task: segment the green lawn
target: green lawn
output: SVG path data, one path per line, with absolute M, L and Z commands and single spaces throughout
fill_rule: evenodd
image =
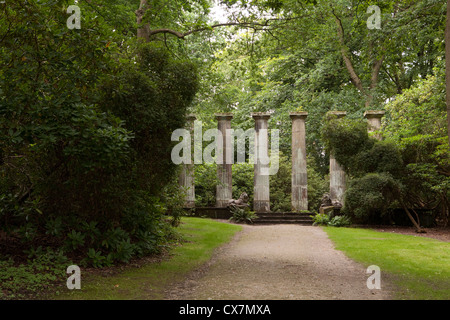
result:
M 324 229 L 335 244 L 337 249 L 343 251 L 348 257 L 361 263 L 366 266 L 375 265 L 380 267 L 383 282 L 383 274 L 388 274 L 398 288 L 396 299 L 446 299 L 450 299 L 450 243 L 423 237 L 403 235 L 356 228 L 341 228 L 325 227 Z
M 140 268 L 128 268 L 124 271 L 111 277 L 99 276 L 101 275 L 83 277 L 83 270 L 81 276 L 81 290 L 65 291 L 54 299 L 64 299 L 103 300 L 112 299 L 116 300 L 137 299 L 163 299 L 164 289 L 173 282 L 184 279 L 187 274 L 210 259 L 214 250 L 221 245 L 231 240 L 234 234 L 242 229 L 240 225 L 226 224 L 208 219 L 192 218 L 183 218 L 179 231 L 187 241 L 173 249 L 169 258 L 159 262 L 146 265 Z

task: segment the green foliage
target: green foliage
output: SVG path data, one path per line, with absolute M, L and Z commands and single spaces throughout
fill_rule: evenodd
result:
M 332 115 L 328 115 L 325 123 L 322 129 L 322 138 L 328 152 L 333 154 L 336 159 L 344 168 L 348 172 L 353 172 L 359 169 L 359 163 L 355 160 L 355 156 L 362 152 L 366 152 L 372 148 L 375 143 L 374 139 L 369 138 L 367 130 L 367 124 L 360 120 L 356 120 L 345 118 L 339 119 Z
M 366 222 L 373 218 L 387 213 L 388 209 L 402 207 L 430 209 L 440 207 L 441 219 L 444 223 L 448 220 L 448 208 L 449 164 L 448 160 L 450 155 L 446 149 L 445 112 L 441 105 L 445 99 L 442 93 L 443 83 L 433 78 L 421 81 L 387 106 L 390 112 L 383 134 L 388 137 L 386 141 L 378 141 L 368 136 L 365 122 L 349 119 L 338 119 L 330 117 L 322 129 L 322 135 L 328 150 L 334 154 L 337 160 L 344 168 L 351 179 L 345 195 L 345 211 Z
M 232 191 L 233 199 L 239 199 L 240 195 L 244 192 L 249 196 L 248 204 L 252 205 L 253 201 L 254 191 L 254 165 L 247 162 L 245 163 L 237 163 L 232 166 L 233 174 L 233 181 Z
M 372 148 L 359 152 L 354 159 L 352 170 L 354 174 L 359 176 L 368 172 L 379 173 L 387 172 L 398 178 L 404 171 L 404 166 L 401 151 L 393 142 L 387 141 L 380 141 L 373 144 Z
M 291 175 L 292 171 L 292 161 L 280 151 L 279 156 L 278 172 L 274 175 L 269 176 L 270 184 L 270 206 L 271 211 L 276 212 L 290 212 L 292 207 L 291 200 L 291 191 L 292 179 Z
M 331 219 L 328 223 L 328 226 L 337 227 L 347 227 L 351 225 L 351 219 L 347 216 L 343 215 L 345 216 L 336 216 Z
M 133 257 L 157 252 L 172 235 L 170 224 L 177 225 L 180 214 L 180 195 L 171 183 L 177 170 L 170 158 L 172 144 L 170 136 L 175 129 L 184 127 L 185 115 L 197 89 L 196 68 L 186 60 L 173 58 L 166 49 L 157 44 L 138 44 L 135 38 L 133 4 L 129 1 L 90 3 L 82 2 L 82 28 L 78 30 L 67 29 L 65 9 L 69 1 L 58 0 L 44 4 L 34 0 L 25 2 L 12 0 L 7 4 L 0 4 L 0 33 L 2 41 L 0 60 L 5 62 L 0 69 L 0 228 L 24 246 L 35 247 L 48 238 L 67 253 L 96 266 L 108 265 L 115 262 L 127 262 Z M 165 218 L 165 213 L 173 216 L 172 222 Z
M 307 167 L 308 191 L 307 189 L 308 195 L 308 206 L 309 210 L 314 211 L 318 211 L 321 205 L 323 195 L 329 191 L 329 181 L 327 176 L 323 176 L 312 164 L 314 160 L 312 157 L 308 159 L 308 163 L 312 163 Z
M 65 242 L 68 249 L 69 250 L 75 250 L 84 245 L 85 242 L 84 237 L 85 239 L 85 234 L 80 233 L 82 232 L 76 232 L 75 230 L 71 230 L 73 231 L 69 233 L 68 232 L 67 237 Z
M 8 300 L 29 299 L 37 295 L 44 293 L 46 288 L 52 286 L 56 287 L 57 283 L 64 282 L 67 277 L 65 272 L 67 267 L 72 264 L 65 255 L 60 251 L 56 251 L 50 248 L 44 250 L 41 246 L 35 250 L 31 249 L 27 251 L 28 259 L 26 263 L 15 263 L 12 258 L 0 260 L 0 281 L 1 285 L 0 296 L 0 300 Z
M 236 206 L 232 206 L 230 210 L 232 214 L 232 216 L 229 221 L 233 221 L 237 223 L 253 223 L 254 220 L 259 217 L 254 213 L 256 212 L 251 211 L 249 207 L 241 208 Z
M 103 267 L 109 264 L 110 265 L 112 261 L 107 261 L 107 258 L 100 253 L 102 252 L 96 250 L 92 248 L 90 248 L 87 253 L 87 257 L 83 260 L 84 263 L 88 265 L 92 265 L 93 267 L 98 268 Z
M 201 207 L 215 206 L 215 202 L 216 200 L 215 196 L 216 192 L 216 187 L 219 183 L 217 175 L 217 167 L 215 163 L 213 164 L 203 164 L 195 166 L 195 195 L 196 197 L 195 202 L 196 206 Z
M 408 90 L 406 90 L 393 101 L 385 106 L 390 115 L 385 123 L 384 134 L 387 138 L 400 147 L 402 158 L 406 168 L 402 181 L 408 195 L 407 202 L 413 203 L 415 207 L 434 208 L 439 212 L 438 217 L 440 223 L 444 225 L 449 222 L 450 174 L 450 149 L 448 145 L 446 104 L 445 103 L 445 78 L 443 61 L 440 61 L 435 69 L 435 76 L 431 76 L 418 82 Z
M 330 223 L 330 219 L 329 215 L 325 214 L 320 214 L 320 213 L 310 217 L 314 218 L 313 219 L 313 225 L 316 226 L 316 225 L 323 226 L 328 225 L 329 221 Z
M 335 216 L 332 218 L 327 214 L 320 214 L 320 213 L 313 216 L 311 216 L 313 220 L 313 225 L 316 226 L 324 226 L 341 227 L 345 227 L 350 226 L 352 222 L 351 221 L 350 217 L 344 215 L 342 216 Z
M 389 173 L 370 173 L 360 178 L 352 180 L 346 192 L 345 203 L 345 210 L 353 214 L 358 218 L 366 221 L 375 215 L 384 214 L 394 205 L 396 200 L 400 198 L 400 186 L 398 181 L 393 178 Z

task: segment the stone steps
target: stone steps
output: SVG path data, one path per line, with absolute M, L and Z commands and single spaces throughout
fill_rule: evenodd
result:
M 258 213 L 258 218 L 253 220 L 253 224 L 260 225 L 265 224 L 263 225 L 272 224 L 290 224 L 309 225 L 313 225 L 313 219 L 309 216 L 314 214 L 312 213 L 295 213 L 288 212 L 284 213 Z

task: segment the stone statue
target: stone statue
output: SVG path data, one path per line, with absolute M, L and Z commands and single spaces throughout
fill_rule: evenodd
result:
M 248 202 L 249 198 L 249 197 L 246 192 L 244 192 L 240 195 L 239 199 L 235 200 L 233 199 L 228 202 L 228 206 L 244 207 L 248 207 L 249 206 L 247 202 Z
M 329 193 L 325 193 L 322 198 L 322 200 L 321 205 L 319 209 L 319 213 L 324 214 L 329 214 L 333 213 L 334 209 L 341 209 L 342 207 L 342 203 L 338 200 L 336 199 L 332 200 Z
M 331 198 L 329 193 L 325 193 L 322 198 L 321 203 L 321 207 L 326 207 L 333 206 Z
M 342 203 L 338 200 L 336 199 L 334 200 L 332 200 L 332 204 L 335 208 L 339 208 L 339 209 L 343 207 Z
M 339 200 L 335 199 L 331 199 L 331 198 L 329 193 L 325 193 L 322 198 L 321 207 L 328 207 L 332 206 L 338 208 L 342 208 L 342 204 Z

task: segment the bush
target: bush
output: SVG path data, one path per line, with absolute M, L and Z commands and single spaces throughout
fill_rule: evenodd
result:
M 313 219 L 313 225 L 315 226 L 319 225 L 320 226 L 328 226 L 339 227 L 343 227 L 351 225 L 351 219 L 347 216 L 336 216 L 332 218 L 327 214 L 316 214 L 315 216 L 311 216 Z
M 329 192 L 329 180 L 318 172 L 312 165 L 308 165 L 307 171 L 308 177 L 308 206 L 309 210 L 314 211 L 318 211 L 320 207 L 322 202 L 322 198 L 325 193 Z M 312 159 L 308 158 L 308 164 L 312 163 Z
M 253 182 L 254 172 L 254 165 L 247 162 L 245 163 L 237 163 L 232 166 L 233 174 L 233 181 L 232 191 L 233 199 L 239 199 L 240 195 L 245 191 L 249 197 L 248 203 L 251 207 L 253 202 L 254 188 Z
M 344 211 L 361 221 L 368 222 L 373 218 L 385 214 L 389 208 L 403 208 L 407 215 L 418 231 L 422 231 L 419 224 L 410 213 L 409 209 L 420 208 L 425 209 L 441 207 L 441 220 L 445 222 L 448 218 L 448 180 L 448 159 L 448 154 L 445 150 L 446 139 L 431 135 L 415 135 L 411 137 L 406 137 L 394 135 L 397 140 L 385 141 L 379 141 L 369 137 L 363 129 L 367 132 L 366 123 L 348 119 L 335 119 L 331 118 L 323 128 L 323 137 L 330 152 L 334 153 L 337 161 L 343 166 L 350 180 L 345 197 Z M 399 122 L 404 123 L 401 112 Z M 407 127 L 403 134 L 410 133 Z M 413 114 L 408 110 L 407 115 Z
M 231 208 L 232 216 L 229 221 L 233 221 L 239 223 L 243 222 L 248 223 L 253 223 L 254 218 L 255 219 L 259 217 L 254 213 L 256 212 L 251 211 L 249 207 L 241 208 L 240 208 L 236 206 L 232 206 Z
M 347 216 L 335 216 L 328 222 L 328 226 L 339 227 L 344 227 L 349 226 L 351 225 L 351 221 L 349 217 Z
M 291 199 L 291 174 L 292 170 L 291 163 L 291 159 L 280 151 L 279 154 L 279 168 L 278 172 L 274 175 L 270 176 L 270 200 L 271 210 L 274 212 L 287 212 L 291 211 L 292 206 Z
M 41 6 L 34 1 L 23 3 L 14 0 L 9 7 L 7 20 L 13 21 L 3 35 L 0 51 L 0 60 L 11 62 L 0 67 L 0 227 L 17 248 L 17 256 L 24 247 L 36 247 L 47 242 L 58 248 L 63 248 L 66 254 L 92 265 L 100 266 L 114 262 L 127 262 L 133 257 L 156 252 L 172 235 L 165 213 L 175 216 L 172 222 L 176 225 L 180 214 L 177 193 L 168 186 L 177 171 L 171 160 L 171 134 L 175 129 L 184 127 L 185 115 L 197 89 L 196 70 L 190 62 L 174 60 L 164 47 L 154 43 L 141 45 L 125 43 L 122 36 L 116 39 L 112 29 L 86 19 L 86 26 L 77 32 L 67 30 L 60 6 Z M 2 26 L 6 16 L 0 16 Z M 107 39 L 121 43 L 107 43 Z
M 318 225 L 323 226 L 329 225 L 328 224 L 330 220 L 330 217 L 326 214 L 316 214 L 315 216 L 311 216 L 313 219 L 313 224 L 314 226 Z
M 27 262 L 16 263 L 12 258 L 0 260 L 0 281 L 1 285 L 0 296 L 0 300 L 6 300 L 29 299 L 34 297 L 45 291 L 48 286 L 55 286 L 67 279 L 66 268 L 73 263 L 61 251 L 56 251 L 50 248 L 43 249 L 41 246 L 35 249 L 29 249 L 26 253 L 28 257 Z
M 198 207 L 211 207 L 215 206 L 216 200 L 216 187 L 219 183 L 217 175 L 217 166 L 214 162 L 214 164 L 207 164 L 195 165 L 194 176 L 195 174 L 195 205 Z
M 368 222 L 375 216 L 383 215 L 395 204 L 395 200 L 399 198 L 400 186 L 396 180 L 388 173 L 370 173 L 361 178 L 355 179 L 351 181 L 345 194 L 345 204 L 343 210 L 348 213 L 353 215 L 362 221 Z
M 355 160 L 355 156 L 362 152 L 371 149 L 376 140 L 369 137 L 367 130 L 367 124 L 362 121 L 358 121 L 346 118 L 338 119 L 333 116 L 329 116 L 322 129 L 322 139 L 329 153 L 334 155 L 338 163 L 348 172 L 357 172 L 359 167 Z

